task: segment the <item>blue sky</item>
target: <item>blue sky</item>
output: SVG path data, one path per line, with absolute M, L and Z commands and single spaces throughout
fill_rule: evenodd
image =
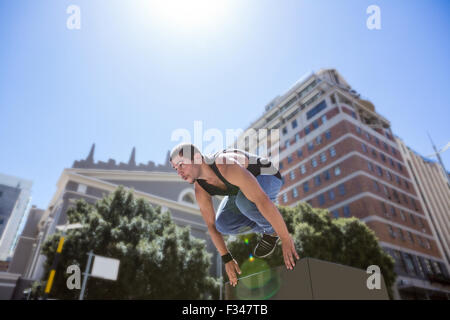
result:
M 183 6 L 168 8 L 135 0 L 125 1 L 99 0 L 43 1 L 22 1 L 0 2 L 0 172 L 33 181 L 32 203 L 46 209 L 56 189 L 56 184 L 64 168 L 72 167 L 73 161 L 86 158 L 92 143 L 96 143 L 95 160 L 106 161 L 110 158 L 127 163 L 132 149 L 136 146 L 136 161 L 163 163 L 167 152 L 176 142 L 170 141 L 174 129 L 184 128 L 193 133 L 194 120 L 202 120 L 204 129 L 216 128 L 220 130 L 245 128 L 262 113 L 266 104 L 277 95 L 285 92 L 296 80 L 309 71 L 329 67 L 336 68 L 355 90 L 375 104 L 377 111 L 391 121 L 393 131 L 415 150 L 425 155 L 433 153 L 426 131 L 431 134 L 437 146 L 442 147 L 449 141 L 450 97 L 449 73 L 450 69 L 450 3 L 446 1 L 317 0 L 300 1 L 274 0 L 219 1 L 220 6 L 197 12 L 182 13 Z M 366 27 L 367 7 L 374 4 L 381 8 L 381 30 L 370 30 Z M 68 5 L 78 5 L 81 11 L 81 30 L 69 30 L 66 26 Z M 442 155 L 446 166 L 450 171 L 450 150 Z

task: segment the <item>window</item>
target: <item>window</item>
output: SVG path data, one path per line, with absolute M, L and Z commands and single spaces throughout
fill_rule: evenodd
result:
M 393 217 L 396 217 L 396 212 L 395 207 L 391 206 L 391 213 Z
M 318 121 L 316 120 L 312 122 L 313 128 L 316 129 L 317 129 L 319 125 L 318 126 Z
M 414 275 L 416 274 L 416 271 L 410 254 L 404 253 L 404 259 L 406 268 L 408 273 Z
M 182 201 L 185 202 L 192 204 L 196 203 L 194 201 L 194 195 L 191 193 L 187 193 L 182 197 Z
M 377 171 L 377 174 L 380 176 L 384 175 L 383 174 L 381 167 L 377 165 L 376 167 Z
M 387 212 L 386 206 L 384 202 L 381 202 L 381 206 L 383 214 L 385 214 L 386 216 Z
M 334 147 L 331 147 L 329 150 L 331 158 L 332 157 L 336 156 L 336 151 Z
M 394 163 L 392 159 L 393 158 L 389 158 L 390 165 L 393 167 L 394 167 Z
M 407 204 L 408 204 L 408 200 L 405 194 L 402 194 L 404 202 Z
M 366 137 L 370 142 L 371 139 L 370 134 L 368 132 L 364 132 Z
M 279 163 L 279 168 L 280 170 L 283 169 L 283 163 L 281 160 Z
M 386 162 L 386 158 L 384 154 L 382 153 L 380 153 L 380 156 L 383 162 Z
M 384 148 L 387 152 L 388 151 L 388 147 L 386 143 L 384 141 L 383 144 Z
M 353 111 L 352 112 L 352 117 L 355 119 L 357 119 L 356 113 Z
M 344 217 L 350 217 L 350 209 L 348 205 L 344 206 L 343 209 Z
M 398 169 L 402 172 L 403 172 L 403 168 L 401 164 L 399 163 L 397 163 Z
M 321 183 L 320 175 L 318 175 L 314 177 L 314 182 L 315 186 L 319 186 Z
M 337 166 L 334 168 L 334 172 L 335 176 L 339 176 L 341 174 L 341 170 L 339 166 Z
M 395 155 L 396 155 L 396 151 L 394 147 L 391 147 L 392 154 Z
M 301 134 L 297 133 L 295 135 L 295 142 L 298 142 L 300 139 L 300 135 Z
M 402 209 L 400 212 L 400 214 L 402 221 L 406 221 L 406 217 Z
M 339 194 L 342 195 L 342 196 L 346 194 L 345 184 L 344 186 L 344 184 L 340 184 L 338 187 Z
M 378 146 L 379 144 L 379 139 L 375 137 L 375 141 Z
M 378 181 L 373 180 L 374 184 L 374 187 L 376 191 L 380 191 L 380 188 L 377 182 Z
M 313 150 L 314 146 L 313 142 L 309 142 L 308 145 L 308 149 L 309 151 Z
M 399 184 L 400 186 L 401 181 L 400 183 L 400 179 L 398 175 L 395 175 L 395 179 L 398 185 Z
M 327 159 L 326 154 L 325 152 L 320 154 L 320 159 L 321 163 L 327 162 L 326 161 Z
M 87 185 L 82 184 L 78 184 L 77 191 L 79 193 L 87 194 L 86 193 L 87 189 Z
M 372 148 L 371 151 L 372 155 L 376 158 L 377 157 L 377 153 L 376 153 L 375 149 Z
M 408 237 L 410 241 L 410 242 L 414 244 L 414 239 L 412 234 L 410 234 L 412 233 L 408 231 L 408 233 L 407 231 Z
M 327 121 L 327 117 L 325 113 L 321 118 L 323 124 L 324 123 Z
M 320 194 L 318 197 L 319 205 L 321 206 L 325 204 L 325 198 L 324 194 Z
M 313 168 L 317 167 L 317 161 L 314 157 L 311 161 L 311 164 Z
M 423 258 L 424 263 L 425 261 L 426 272 L 429 274 L 433 274 L 433 271 L 431 265 L 431 261 L 428 259 Z
M 297 120 L 293 120 L 291 124 L 292 125 L 292 129 L 295 129 L 297 126 Z
M 308 120 L 313 117 L 317 114 L 323 110 L 327 107 L 325 100 L 323 100 L 323 101 L 309 111 L 307 113 L 307 120 Z
M 442 272 L 440 266 L 436 261 L 432 261 L 432 264 L 434 268 L 436 274 L 442 274 Z
M 339 211 L 337 210 L 333 210 L 332 213 L 334 218 L 337 219 L 339 218 Z
M 303 189 L 305 193 L 309 191 L 309 187 L 308 182 L 304 182 L 303 185 Z
M 324 180 L 327 181 L 330 179 L 330 175 L 329 170 L 327 170 L 325 171 L 323 177 L 324 175 Z
M 395 238 L 396 236 L 394 231 L 392 227 L 393 226 L 388 225 L 389 233 L 392 238 Z
M 287 132 L 287 127 L 283 127 L 282 130 L 282 134 L 285 135 L 286 135 L 288 131 Z
M 286 203 L 287 203 L 288 200 L 287 193 L 284 193 L 283 196 L 283 202 Z
M 407 181 L 405 179 L 404 181 L 405 186 L 409 191 L 409 185 Z
M 328 193 L 328 197 L 330 201 L 334 200 L 335 198 L 335 194 L 333 190 L 329 190 Z
M 389 171 L 386 171 L 386 174 L 389 180 L 392 181 L 392 176 Z
M 331 132 L 332 131 L 328 130 L 325 132 L 325 136 L 327 140 L 331 139 Z
M 297 188 L 294 188 L 293 191 L 293 198 L 297 198 L 298 196 L 298 192 Z
M 415 201 L 412 197 L 410 197 L 411 203 L 412 203 L 415 210 L 418 211 L 418 208 Z
M 300 157 L 298 158 L 302 157 L 303 154 L 301 149 L 297 150 L 297 157 Z
M 370 161 L 369 163 L 368 161 L 368 169 L 373 172 L 374 171 L 373 166 Z
M 291 141 L 287 140 L 285 142 L 285 148 L 288 148 L 290 144 L 290 142 Z
M 291 170 L 289 174 L 290 176 L 290 180 L 294 180 L 295 178 L 295 173 L 293 169 L 292 172 Z
M 405 238 L 403 233 L 401 229 L 399 227 L 398 229 L 398 233 L 402 241 L 405 241 Z
M 291 155 L 287 157 L 287 162 L 290 163 L 291 163 L 293 159 Z
M 361 128 L 360 127 L 356 127 L 356 130 L 358 134 L 361 134 Z
M 367 147 L 363 142 L 362 144 L 362 149 L 366 154 L 368 152 Z
M 413 214 L 410 213 L 410 219 L 413 225 L 416 225 L 416 222 Z
M 300 170 L 301 174 L 305 174 L 306 172 L 306 168 L 304 164 L 303 163 L 300 167 Z
M 316 139 L 316 145 L 320 145 L 322 142 L 322 137 L 321 136 L 317 136 Z
M 310 133 L 310 128 L 308 125 L 307 127 L 305 127 L 304 131 L 306 136 L 307 135 Z

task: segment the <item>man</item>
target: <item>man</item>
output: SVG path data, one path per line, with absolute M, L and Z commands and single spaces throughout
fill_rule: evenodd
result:
M 237 273 L 241 273 L 237 261 L 233 259 L 226 246 L 222 234 L 230 234 L 234 235 L 252 232 L 263 233 L 262 239 L 255 248 L 254 253 L 255 257 L 263 258 L 271 254 L 275 249 L 278 241 L 281 240 L 284 260 L 287 269 L 292 270 L 295 265 L 294 257 L 298 260 L 299 258 L 292 239 L 282 217 L 274 203 L 282 184 L 281 175 L 268 160 L 259 157 L 238 149 L 225 150 L 210 157 L 202 154 L 195 145 L 188 143 L 182 143 L 174 148 L 170 154 L 170 160 L 174 168 L 182 179 L 194 185 L 196 199 L 212 240 L 222 258 L 231 285 L 237 286 Z M 212 200 L 212 195 L 225 195 L 215 215 Z M 270 172 L 273 174 L 261 174 Z

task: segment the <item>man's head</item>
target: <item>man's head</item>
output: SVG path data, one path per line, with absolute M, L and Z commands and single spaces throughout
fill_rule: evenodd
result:
M 203 162 L 203 156 L 198 148 L 194 145 L 190 143 L 181 143 L 173 148 L 170 153 L 170 157 L 169 159 L 172 165 L 177 172 L 183 179 L 192 184 L 200 175 L 200 169 Z

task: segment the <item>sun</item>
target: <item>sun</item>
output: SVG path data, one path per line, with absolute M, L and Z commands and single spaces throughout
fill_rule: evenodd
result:
M 168 25 L 173 28 L 191 30 L 201 28 L 211 28 L 223 21 L 224 18 L 229 8 L 230 1 L 224 0 L 148 0 L 144 2 L 149 14 L 155 19 L 164 24 Z

